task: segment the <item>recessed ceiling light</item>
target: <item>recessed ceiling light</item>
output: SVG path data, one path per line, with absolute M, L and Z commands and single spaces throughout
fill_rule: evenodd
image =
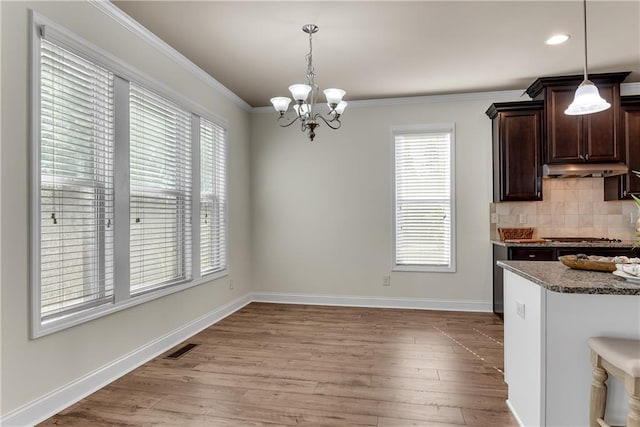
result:
M 552 36 L 544 42 L 548 45 L 556 45 L 561 44 L 567 41 L 570 37 L 570 35 L 566 34 L 558 34 Z

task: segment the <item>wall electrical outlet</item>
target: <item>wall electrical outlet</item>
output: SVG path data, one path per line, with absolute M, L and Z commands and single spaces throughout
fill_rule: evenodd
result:
M 229 289 L 232 290 L 234 289 L 234 282 L 231 278 L 229 281 Z
M 525 214 L 519 214 L 519 223 L 521 224 L 525 224 L 526 222 L 526 218 Z
M 384 276 L 383 277 L 383 286 L 390 286 L 390 275 L 386 275 Z
M 516 301 L 516 311 L 517 315 L 524 319 L 525 319 L 525 304 L 520 302 L 521 301 Z
M 497 224 L 498 222 L 498 214 L 496 213 L 492 213 L 490 218 L 490 222 L 493 224 Z

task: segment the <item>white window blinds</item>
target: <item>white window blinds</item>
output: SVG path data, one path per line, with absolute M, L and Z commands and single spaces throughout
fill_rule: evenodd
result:
M 137 293 L 191 279 L 191 114 L 168 100 L 131 82 L 130 90 L 130 293 Z
M 112 94 L 113 74 L 86 59 L 50 41 L 41 38 L 40 45 L 40 223 L 40 275 L 39 292 L 41 321 L 111 301 L 113 297 L 113 100 Z
M 422 267 L 446 270 L 453 269 L 452 246 L 453 207 L 452 186 L 452 131 L 436 131 L 432 132 L 395 133 L 395 265 L 399 267 Z
M 225 129 L 201 117 L 200 122 L 200 192 L 200 254 L 201 274 L 206 274 L 226 270 L 226 138 Z
M 228 204 L 227 171 L 227 129 L 218 122 L 201 119 L 200 114 L 217 117 L 191 100 L 172 90 L 34 11 L 31 42 L 32 54 L 30 88 L 32 95 L 30 153 L 30 313 L 31 337 L 36 338 L 214 280 L 227 274 Z

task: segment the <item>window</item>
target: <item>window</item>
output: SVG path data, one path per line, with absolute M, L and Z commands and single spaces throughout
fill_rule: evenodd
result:
M 202 275 L 226 269 L 226 170 L 225 160 L 226 156 L 225 129 L 205 119 L 200 118 L 200 154 L 201 170 L 200 185 L 200 262 Z
M 42 40 L 40 54 L 40 136 L 39 157 L 40 171 L 39 204 L 40 282 L 39 307 L 42 319 L 65 315 L 110 300 L 113 295 L 113 229 L 112 225 L 114 196 L 113 185 L 113 75 L 105 69 L 49 41 Z
M 454 246 L 454 219 L 453 172 L 454 134 L 452 125 L 436 126 L 396 129 L 393 132 L 395 181 L 394 192 L 395 198 L 394 215 L 395 221 L 394 234 L 395 238 L 394 269 L 409 271 L 455 271 Z
M 38 337 L 223 276 L 227 274 L 227 249 L 226 130 L 224 122 L 200 107 L 34 12 L 33 32 L 32 125 L 31 263 L 32 337 Z M 201 214 L 194 225 L 193 211 Z
M 191 205 L 191 114 L 173 103 L 135 84 L 130 84 L 130 289 L 131 293 L 145 291 L 191 278 L 191 231 L 190 227 Z

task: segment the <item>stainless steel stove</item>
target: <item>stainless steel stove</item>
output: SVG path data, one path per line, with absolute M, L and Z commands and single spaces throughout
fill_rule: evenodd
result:
M 543 237 L 543 239 L 555 242 L 580 243 L 609 242 L 607 243 L 623 242 L 619 239 L 613 239 L 602 237 L 599 238 L 595 237 Z

